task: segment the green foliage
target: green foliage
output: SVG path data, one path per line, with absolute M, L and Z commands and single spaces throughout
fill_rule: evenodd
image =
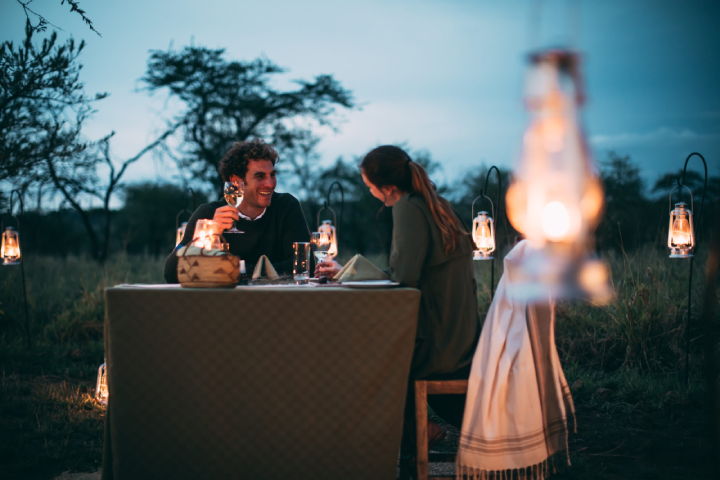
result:
M 669 373 L 684 371 L 686 351 L 685 347 L 687 316 L 688 261 L 669 260 L 666 252 L 648 246 L 629 257 L 611 253 L 606 258 L 611 268 L 615 294 L 609 304 L 601 306 L 580 302 L 560 303 L 557 307 L 557 346 L 565 363 L 576 363 L 600 371 L 611 372 L 624 367 L 646 372 Z M 698 326 L 691 333 L 690 368 L 698 374 L 702 364 Z M 702 268 L 695 270 L 694 285 L 702 285 Z M 695 303 L 700 299 L 697 293 L 693 299 L 693 316 L 697 319 L 700 308 Z M 720 315 L 717 315 L 714 331 L 720 331 Z M 704 254 L 694 260 L 701 266 L 704 261 Z

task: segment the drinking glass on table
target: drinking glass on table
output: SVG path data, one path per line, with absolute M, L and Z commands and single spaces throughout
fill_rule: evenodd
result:
M 244 183 L 241 181 L 229 181 L 224 183 L 224 189 L 223 193 L 226 201 L 229 205 L 238 209 L 242 202 L 244 195 Z M 226 231 L 226 233 L 244 233 L 236 228 L 235 220 L 233 223 L 232 228 Z
M 307 284 L 309 276 L 310 256 L 310 243 L 306 242 L 295 242 L 293 245 L 293 278 L 296 284 Z

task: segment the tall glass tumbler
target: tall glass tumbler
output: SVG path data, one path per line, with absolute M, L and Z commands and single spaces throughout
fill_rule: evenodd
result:
M 296 284 L 307 284 L 309 276 L 310 261 L 311 251 L 309 242 L 297 242 L 293 244 L 294 257 L 293 255 L 293 278 Z

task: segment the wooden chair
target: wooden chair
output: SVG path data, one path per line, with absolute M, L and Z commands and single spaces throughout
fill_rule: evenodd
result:
M 429 454 L 428 449 L 427 412 L 427 395 L 466 394 L 468 386 L 468 380 L 460 380 L 426 381 L 420 380 L 415 382 L 415 407 L 416 423 L 417 455 L 417 464 L 418 480 L 426 480 L 446 478 L 455 478 L 455 476 L 449 477 L 428 477 Z M 441 454 L 432 454 L 432 460 L 436 462 L 445 461 L 443 462 L 455 461 L 456 454 Z

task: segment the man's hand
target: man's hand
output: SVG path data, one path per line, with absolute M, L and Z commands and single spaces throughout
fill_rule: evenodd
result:
M 324 261 L 316 265 L 315 273 L 315 277 L 326 277 L 331 279 L 344 267 L 337 262 L 333 260 L 324 260 Z
M 232 206 L 228 205 L 216 209 L 213 218 L 213 233 L 217 234 L 221 234 L 222 232 L 231 228 L 234 221 L 239 219 L 238 210 Z

